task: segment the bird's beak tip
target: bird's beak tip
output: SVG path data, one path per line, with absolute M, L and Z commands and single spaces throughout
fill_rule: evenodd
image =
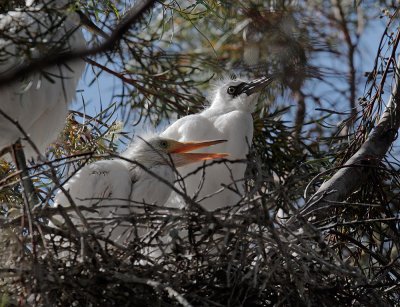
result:
M 253 80 L 247 83 L 246 87 L 245 87 L 243 92 L 247 94 L 247 96 L 249 96 L 255 93 L 259 92 L 274 81 L 274 77 L 272 76 L 263 76 L 263 77 Z

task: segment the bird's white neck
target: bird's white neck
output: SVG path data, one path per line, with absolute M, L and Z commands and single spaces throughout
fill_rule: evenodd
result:
M 168 159 L 168 156 L 165 156 L 150 147 L 144 146 L 132 146 L 120 155 L 127 159 L 138 162 L 138 163 L 147 168 L 150 169 L 155 166 L 157 166 L 161 164 L 165 164 L 165 159 Z

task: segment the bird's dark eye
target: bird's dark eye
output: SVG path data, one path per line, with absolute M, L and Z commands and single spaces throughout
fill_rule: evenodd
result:
M 227 90 L 227 92 L 229 95 L 233 95 L 235 93 L 236 89 L 237 88 L 233 86 L 229 86 Z
M 160 144 L 159 142 L 161 148 L 167 148 L 168 146 L 168 142 L 163 140 L 161 142 L 160 140 Z

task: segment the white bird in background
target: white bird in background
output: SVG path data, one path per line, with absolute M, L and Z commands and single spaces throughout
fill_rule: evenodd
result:
M 0 110 L 19 123 L 39 150 L 43 154 L 48 144 L 55 140 L 65 125 L 69 103 L 74 99 L 77 85 L 85 66 L 85 62 L 80 59 L 70 62 L 49 67 L 26 76 L 21 76 L 21 80 L 0 87 Z M 0 75 L 6 75 L 9 71 L 27 63 L 32 59 L 44 57 L 48 54 L 60 53 L 85 47 L 86 43 L 79 27 L 79 15 L 74 12 L 68 12 L 66 19 L 56 10 L 66 5 L 67 1 L 52 1 L 45 10 L 43 5 L 32 5 L 32 0 L 26 2 L 26 6 L 0 15 Z M 0 114 L 0 151 L 16 142 L 24 136 L 16 125 Z M 37 157 L 37 153 L 27 142 L 23 143 L 26 158 Z M 49 6 L 53 11 L 48 11 Z
M 272 78 L 263 77 L 252 81 L 237 79 L 228 81 L 217 87 L 210 106 L 201 113 L 187 116 L 178 120 L 164 131 L 160 136 L 182 141 L 194 141 L 204 139 L 227 139 L 226 143 L 215 146 L 216 150 L 228 153 L 231 160 L 245 159 L 251 145 L 253 136 L 253 123 L 252 112 L 254 112 L 259 91 L 264 88 L 272 82 Z M 244 184 L 243 180 L 246 167 L 245 163 L 222 163 L 210 165 L 204 169 L 205 174 L 203 182 L 203 170 L 190 174 L 202 165 L 198 163 L 183 168 L 179 171 L 183 175 L 191 174 L 184 179 L 184 186 L 189 196 L 193 196 L 198 193 L 197 201 L 207 210 L 211 211 L 222 207 L 234 205 L 240 200 L 244 190 Z M 225 184 L 230 188 L 222 188 Z
M 127 220 L 134 215 L 143 212 L 143 204 L 162 206 L 167 200 L 172 190 L 168 184 L 173 184 L 175 177 L 174 167 L 179 167 L 196 162 L 227 157 L 226 153 L 190 153 L 190 151 L 225 142 L 225 140 L 217 140 L 198 142 L 179 142 L 165 138 L 155 137 L 148 140 L 141 139 L 137 141 L 118 158 L 98 161 L 85 166 L 69 179 L 63 186 L 69 194 L 93 230 L 98 233 L 102 232 L 105 236 L 114 241 L 125 242 L 129 235 L 129 229 L 133 228 Z M 64 192 L 59 190 L 55 198 L 55 204 L 60 205 L 69 210 L 71 209 L 69 200 Z M 72 221 L 78 225 L 82 225 L 81 219 L 73 212 Z M 165 183 L 161 181 L 149 171 L 164 179 Z M 57 226 L 63 222 L 51 220 Z M 110 227 L 111 223 L 115 228 Z

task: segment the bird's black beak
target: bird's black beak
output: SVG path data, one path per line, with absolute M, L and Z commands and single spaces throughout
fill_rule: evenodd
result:
M 270 84 L 274 80 L 273 77 L 263 77 L 256 79 L 247 83 L 243 83 L 238 86 L 237 90 L 237 94 L 239 95 L 243 93 L 245 93 L 249 96 L 254 93 L 258 92 Z

